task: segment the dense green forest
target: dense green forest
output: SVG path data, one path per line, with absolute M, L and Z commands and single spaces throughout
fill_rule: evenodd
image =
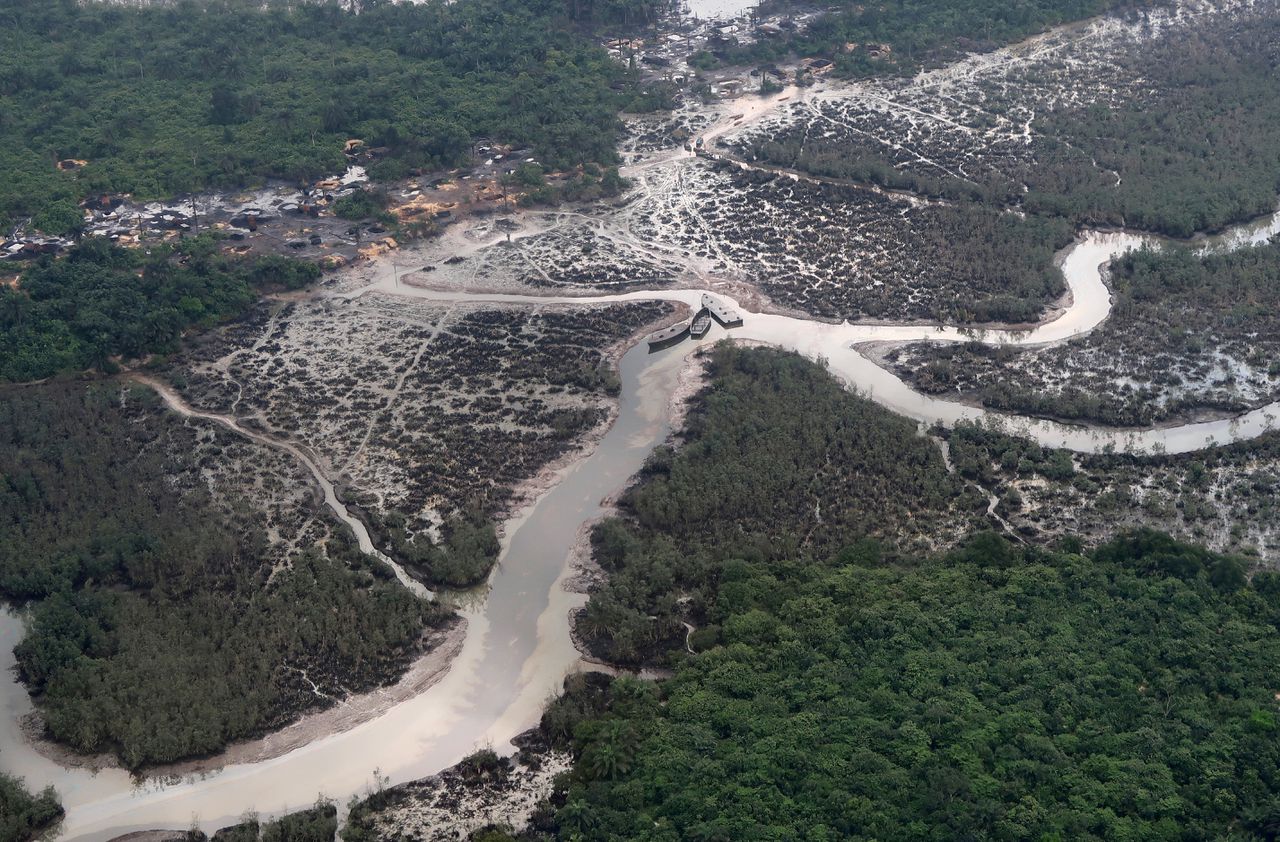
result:
M 240 0 L 130 6 L 69 0 L 14 0 L 0 19 L 0 165 L 7 177 L 0 183 L 0 231 L 21 217 L 66 208 L 81 196 L 113 190 L 160 198 L 200 188 L 238 186 L 270 176 L 300 181 L 342 171 L 344 141 L 357 137 L 388 152 L 370 171 L 377 178 L 399 177 L 411 169 L 457 165 L 470 156 L 473 139 L 486 137 L 532 148 L 550 166 L 613 161 L 618 111 L 635 93 L 621 82 L 624 72 L 598 47 L 574 33 L 560 0 L 401 3 L 377 2 L 262 3 Z M 637 4 L 579 3 L 578 14 L 609 17 Z M 53 166 L 60 159 L 85 159 L 87 166 L 68 174 Z
M 1104 546 L 1090 556 L 1016 548 L 993 536 L 979 537 L 947 556 L 892 564 L 863 553 L 845 553 L 807 563 L 731 562 L 716 587 L 716 617 L 722 628 L 722 643 L 681 663 L 674 678 L 655 687 L 623 682 L 604 711 L 579 719 L 553 705 L 547 716 L 571 733 L 579 758 L 557 823 L 563 839 L 1272 839 L 1280 816 L 1280 754 L 1274 664 L 1280 653 L 1280 575 L 1260 572 L 1249 584 L 1239 561 L 1143 532 Z
M 27 842 L 61 819 L 63 811 L 55 793 L 50 787 L 38 794 L 32 794 L 23 785 L 23 781 L 0 773 L 0 842 Z
M 681 547 L 680 586 L 693 595 L 693 654 L 676 656 L 674 678 L 656 685 L 622 679 L 602 696 L 589 681 L 548 708 L 542 727 L 572 746 L 578 759 L 554 818 L 529 831 L 569 839 L 1272 839 L 1280 817 L 1280 752 L 1274 663 L 1280 655 L 1280 573 L 1258 572 L 1249 580 L 1244 563 L 1149 531 L 1125 535 L 1085 555 L 1073 539 L 1053 550 L 1019 546 L 991 533 L 977 533 L 946 553 L 915 556 L 868 539 L 875 531 L 833 517 L 831 540 L 814 540 L 808 553 L 795 536 L 828 528 L 789 508 L 789 495 L 780 494 L 772 544 L 790 549 L 770 554 L 749 540 L 759 516 L 758 484 L 735 447 L 707 448 L 705 440 L 732 439 L 743 422 L 733 414 L 704 412 L 691 423 L 689 464 L 712 459 L 735 484 L 719 490 L 718 524 L 694 543 L 678 517 L 630 534 L 633 545 L 614 566 L 614 580 L 634 561 Z M 779 470 L 812 476 L 828 465 L 790 426 L 771 430 Z M 674 512 L 689 504 L 664 471 L 649 471 L 629 498 L 647 500 L 648 510 Z M 872 463 L 854 481 L 882 492 L 897 485 L 894 465 Z M 755 400 L 789 401 L 805 394 L 766 376 Z M 624 605 L 648 612 L 648 596 L 610 587 Z M 716 381 L 738 377 L 744 363 L 721 357 Z M 738 351 L 759 366 L 778 365 L 776 351 Z M 832 409 L 820 398 L 806 409 L 818 428 Z M 862 504 L 826 497 L 833 509 Z
M 176 244 L 154 245 L 147 251 L 121 248 L 101 238 L 90 238 L 71 250 L 65 259 L 44 258 L 22 275 L 16 288 L 0 284 L 0 380 L 26 381 L 44 378 L 60 372 L 107 367 L 112 357 L 136 358 L 152 353 L 173 351 L 183 331 L 238 315 L 253 303 L 261 290 L 298 288 L 320 276 L 315 264 L 277 256 L 262 256 L 240 260 L 222 255 L 212 239 L 200 236 Z
M 607 586 L 592 596 L 576 627 L 595 651 L 615 661 L 634 662 L 653 655 L 684 635 L 681 619 L 709 614 L 723 564 L 733 557 L 769 564 L 827 556 L 863 538 L 880 539 L 890 550 L 904 544 L 927 549 L 969 523 L 978 523 L 987 501 L 947 471 L 937 444 L 918 435 L 915 423 L 887 412 L 869 399 L 851 394 L 824 370 L 791 353 L 719 345 L 708 362 L 712 385 L 692 405 L 680 449 L 659 448 L 647 462 L 638 482 L 620 501 L 622 516 L 600 522 L 591 535 L 595 558 L 610 575 Z M 718 626 L 708 621 L 695 636 L 698 643 L 715 642 Z
M 92 385 L 60 384 L 7 390 L 0 404 L 0 596 L 32 603 L 28 633 L 16 651 L 20 675 L 31 690 L 53 737 L 82 752 L 114 752 L 130 769 L 216 751 L 232 740 L 281 726 L 302 711 L 323 703 L 311 683 L 330 695 L 370 688 L 394 677 L 420 649 L 424 627 L 445 622 L 444 609 L 417 600 L 341 536 L 295 554 L 288 565 L 272 570 L 264 516 L 249 499 L 238 503 L 238 513 L 222 517 L 197 478 L 222 445 L 198 448 L 196 431 L 162 409 L 149 389 L 101 383 Z

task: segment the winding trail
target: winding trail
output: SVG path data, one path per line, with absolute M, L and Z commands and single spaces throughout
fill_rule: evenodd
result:
M 287 452 L 307 468 L 322 490 L 324 501 L 340 520 L 351 529 L 362 552 L 373 556 L 390 568 L 402 585 L 420 598 L 433 599 L 435 594 L 413 578 L 396 562 L 375 546 L 365 524 L 350 512 L 338 498 L 332 481 L 322 470 L 314 457 L 298 445 L 246 428 L 234 417 L 193 409 L 169 384 L 140 373 L 129 373 L 129 378 L 149 387 L 157 393 L 169 409 L 185 417 L 213 422 L 237 434 L 264 445 Z

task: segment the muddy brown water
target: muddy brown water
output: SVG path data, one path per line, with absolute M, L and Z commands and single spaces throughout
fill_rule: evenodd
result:
M 0 699 L 5 704 L 0 726 L 0 769 L 25 777 L 30 786 L 56 785 L 67 810 L 63 838 L 95 840 L 151 828 L 187 828 L 194 822 L 208 832 L 233 822 L 249 808 L 268 815 L 309 806 L 320 793 L 343 802 L 372 785 L 375 769 L 396 783 L 433 774 L 482 746 L 507 747 L 509 738 L 535 723 L 544 704 L 579 660 L 568 633 L 568 615 L 584 598 L 563 591 L 566 563 L 582 523 L 602 513 L 601 501 L 626 483 L 669 432 L 666 408 L 690 345 L 649 356 L 642 344 L 623 356 L 620 367 L 623 387 L 618 418 L 593 453 L 564 472 L 557 483 L 509 526 L 507 543 L 484 596 L 461 610 L 469 622 L 465 644 L 446 676 L 429 690 L 358 727 L 317 741 L 278 758 L 179 781 L 148 781 L 137 787 L 123 770 L 65 769 L 35 752 L 23 739 L 18 720 L 32 708 L 24 689 L 12 679 L 13 647 L 22 636 L 22 619 L 12 611 L 0 610 Z

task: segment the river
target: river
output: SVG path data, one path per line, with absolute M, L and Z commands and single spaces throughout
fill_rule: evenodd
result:
M 23 634 L 20 616 L 0 608 L 0 701 L 0 770 L 23 776 L 32 787 L 57 786 L 67 811 L 63 837 L 96 841 L 140 829 L 200 827 L 208 832 L 234 822 L 247 809 L 266 816 L 311 805 L 319 794 L 344 802 L 373 784 L 375 770 L 395 784 L 437 772 L 481 746 L 507 747 L 512 736 L 535 723 L 545 701 L 580 662 L 569 637 L 567 614 L 584 599 L 563 590 L 568 558 L 583 523 L 601 514 L 601 501 L 624 485 L 669 432 L 667 410 L 686 356 L 698 346 L 724 339 L 725 330 L 715 326 L 705 339 L 649 355 L 642 343 L 625 354 L 619 366 L 622 386 L 618 419 L 599 444 L 506 529 L 507 539 L 485 595 L 461 610 L 468 622 L 465 643 L 446 676 L 427 691 L 348 731 L 328 736 L 276 758 L 177 781 L 149 780 L 138 786 L 121 770 L 66 769 L 38 754 L 24 739 L 18 722 L 32 707 L 26 692 L 12 677 L 13 647 Z M 927 424 L 977 419 L 1000 423 L 1043 444 L 1086 452 L 1186 452 L 1263 433 L 1280 415 L 1279 403 L 1237 418 L 1149 430 L 1117 431 L 1007 416 L 919 394 L 856 351 L 857 343 L 925 339 L 1023 345 L 1060 342 L 1090 330 L 1107 318 L 1112 304 L 1099 267 L 1115 256 L 1158 239 L 1124 232 L 1087 232 L 1058 258 L 1070 291 L 1070 304 L 1058 318 L 1026 331 L 973 331 L 941 326 L 830 324 L 776 314 L 752 313 L 733 301 L 746 320 L 733 337 L 766 342 L 824 361 L 835 375 L 886 407 Z M 591 297 L 475 294 L 424 289 L 398 283 L 391 259 L 374 265 L 370 284 L 341 298 L 376 292 L 432 299 L 521 303 L 589 303 L 652 299 L 698 304 L 701 290 L 660 289 Z M 325 493 L 326 503 L 355 530 L 363 550 L 374 551 L 362 524 L 345 509 L 309 454 L 294 446 L 270 441 L 289 450 L 312 471 Z M 1205 248 L 1229 248 L 1266 239 L 1280 230 L 1279 213 L 1204 242 Z M 209 419 L 258 439 L 231 419 L 206 415 Z M 172 393 L 157 384 L 172 408 L 190 412 Z
M 825 362 L 832 373 L 885 407 L 929 425 L 974 420 L 997 424 L 1046 446 L 1082 452 L 1183 453 L 1226 442 L 1256 437 L 1280 421 L 1280 401 L 1235 418 L 1138 430 L 1102 428 L 1014 416 L 920 394 L 895 375 L 858 352 L 856 346 L 868 342 L 900 342 L 922 340 L 961 342 L 976 340 L 995 345 L 1030 346 L 1063 342 L 1092 330 L 1109 316 L 1112 301 L 1103 277 L 1102 267 L 1115 257 L 1144 246 L 1159 247 L 1166 240 L 1147 234 L 1095 231 L 1086 233 L 1056 256 L 1069 290 L 1070 304 L 1054 319 L 1027 330 L 978 329 L 916 324 L 902 325 L 833 324 L 785 315 L 749 312 L 728 294 L 713 293 L 733 304 L 745 318 L 743 326 L 732 331 L 733 338 L 769 343 Z M 374 292 L 445 302 L 472 301 L 499 303 L 600 303 L 654 299 L 681 302 L 697 309 L 703 291 L 698 289 L 643 290 L 604 296 L 555 296 L 464 292 L 415 287 L 396 280 L 389 264 L 383 264 L 367 286 L 343 295 L 346 299 Z M 1280 211 L 1195 243 L 1202 250 L 1232 249 L 1263 242 L 1280 232 Z M 723 335 L 714 331 L 702 344 L 718 340 Z
M 617 421 L 590 455 L 575 465 L 506 530 L 509 537 L 484 599 L 462 611 L 469 624 L 463 648 L 446 676 L 427 691 L 367 723 L 314 742 L 281 757 L 177 782 L 149 781 L 138 787 L 122 770 L 65 769 L 37 754 L 22 737 L 17 720 L 31 709 L 26 692 L 12 677 L 13 648 L 23 633 L 19 616 L 0 610 L 0 694 L 6 715 L 0 720 L 0 769 L 25 777 L 31 786 L 56 785 L 68 810 L 65 838 L 95 840 L 152 827 L 183 828 L 195 822 L 208 832 L 234 821 L 248 808 L 266 815 L 309 806 L 319 793 L 343 801 L 371 786 L 375 769 L 395 783 L 435 773 L 483 745 L 506 746 L 511 737 L 535 723 L 542 705 L 579 661 L 568 634 L 567 614 L 583 600 L 560 587 L 581 525 L 601 513 L 601 501 L 621 487 L 669 432 L 666 411 L 686 356 L 700 344 L 713 343 L 729 333 L 716 326 L 701 343 L 690 342 L 650 355 L 642 343 L 625 354 L 620 365 L 622 387 Z M 1154 238 L 1124 233 L 1090 233 L 1059 257 L 1073 303 L 1059 318 L 1027 331 L 964 331 L 955 328 L 829 324 L 780 315 L 749 313 L 732 337 L 762 341 L 825 360 L 830 370 L 886 407 L 928 423 L 978 418 L 1000 421 L 1046 445 L 1096 453 L 1102 449 L 1183 452 L 1259 434 L 1280 414 L 1276 404 L 1240 418 L 1152 430 L 1116 431 L 1005 416 L 922 395 L 854 350 L 856 342 L 912 339 L 969 340 L 1025 345 L 1061 341 L 1091 329 L 1108 316 L 1111 300 L 1099 269 L 1107 260 Z M 547 303 L 658 299 L 697 304 L 699 290 L 660 290 L 584 298 L 452 293 L 395 285 L 389 267 L 368 286 L 345 297 L 379 291 L 432 299 Z M 1279 214 L 1206 241 L 1206 247 L 1232 247 L 1265 239 L 1280 229 Z M 355 529 L 366 552 L 372 549 L 362 524 L 343 507 L 309 455 L 288 447 L 318 477 L 329 505 Z M 172 407 L 191 412 L 162 384 L 156 384 Z M 245 435 L 255 435 L 222 417 L 204 415 Z

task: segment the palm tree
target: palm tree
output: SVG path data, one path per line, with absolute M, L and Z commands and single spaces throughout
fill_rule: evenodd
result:
M 580 839 L 591 833 L 598 825 L 598 820 L 590 806 L 584 801 L 580 799 L 569 800 L 557 815 L 560 826 L 570 831 L 570 839 Z
M 600 733 L 584 751 L 582 761 L 584 769 L 592 776 L 596 778 L 611 780 L 624 775 L 632 768 L 635 744 L 635 734 L 629 724 L 620 719 L 611 719 L 604 727 Z

